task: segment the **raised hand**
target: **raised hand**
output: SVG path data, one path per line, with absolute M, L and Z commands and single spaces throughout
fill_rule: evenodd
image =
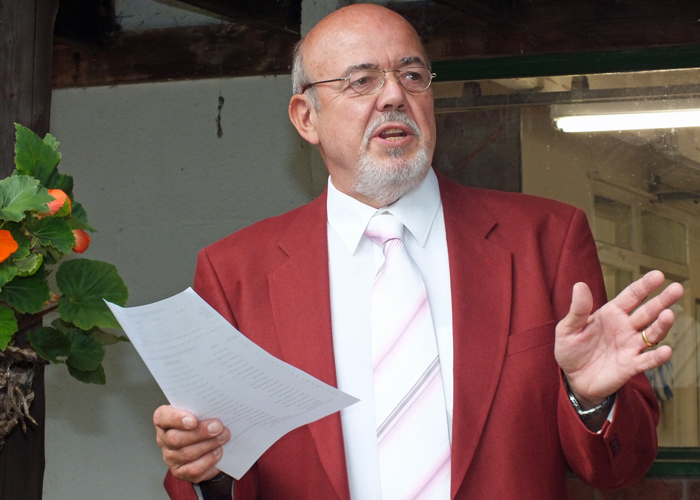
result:
M 559 323 L 556 328 L 555 357 L 566 377 L 572 392 L 584 409 L 599 405 L 606 397 L 615 393 L 629 380 L 640 372 L 660 366 L 670 359 L 672 351 L 668 345 L 651 350 L 644 340 L 643 331 L 649 343 L 655 344 L 664 339 L 673 324 L 675 314 L 668 308 L 683 296 L 683 287 L 677 283 L 671 284 L 658 295 L 640 307 L 646 298 L 664 283 L 664 275 L 659 271 L 652 271 L 630 285 L 611 301 L 592 314 L 593 299 L 588 286 L 580 282 L 574 286 L 570 311 Z
M 154 412 L 154 422 L 156 429 L 156 440 L 162 451 L 164 461 L 175 478 L 185 481 L 196 483 L 211 479 L 220 472 L 216 465 L 223 453 L 222 445 L 230 439 L 230 431 L 222 425 L 219 420 L 213 419 L 200 421 L 190 412 L 176 409 L 170 406 L 161 406 Z

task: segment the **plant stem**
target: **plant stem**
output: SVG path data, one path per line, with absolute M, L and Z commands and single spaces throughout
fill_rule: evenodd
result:
M 23 330 L 21 329 L 29 326 L 33 323 L 38 319 L 54 311 L 58 308 L 58 304 L 54 305 L 37 313 L 33 314 L 28 318 L 24 321 L 20 322 L 18 326 L 18 330 Z

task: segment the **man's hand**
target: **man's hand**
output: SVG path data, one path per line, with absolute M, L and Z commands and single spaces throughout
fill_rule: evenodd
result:
M 571 391 L 584 409 L 591 408 L 601 403 L 606 397 L 615 393 L 629 380 L 640 372 L 660 366 L 670 359 L 673 350 L 667 345 L 649 351 L 641 333 L 644 329 L 649 343 L 657 343 L 665 338 L 674 321 L 674 313 L 668 308 L 683 296 L 683 287 L 677 283 L 671 284 L 657 296 L 639 307 L 646 298 L 664 283 L 664 275 L 659 271 L 651 271 L 625 289 L 615 298 L 591 315 L 593 299 L 587 284 L 578 283 L 574 286 L 570 311 L 559 323 L 556 328 L 555 357 L 566 377 Z
M 162 451 L 164 461 L 175 478 L 185 481 L 196 483 L 211 479 L 221 472 L 215 466 L 223 454 L 222 445 L 230 439 L 231 433 L 219 420 L 213 419 L 198 422 L 197 418 L 189 412 L 176 409 L 170 406 L 161 406 L 155 411 L 153 419 L 156 428 L 157 442 Z

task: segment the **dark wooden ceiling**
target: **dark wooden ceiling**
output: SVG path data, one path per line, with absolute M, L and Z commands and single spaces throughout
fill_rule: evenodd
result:
M 183 0 L 190 5 L 210 12 L 226 21 L 215 25 L 126 32 L 119 31 L 110 0 L 61 0 L 55 27 L 53 84 L 55 88 L 229 76 L 239 76 L 289 73 L 292 47 L 300 37 L 301 0 Z M 389 7 L 404 15 L 418 30 L 432 60 L 487 59 L 508 56 L 525 56 L 684 46 L 700 46 L 700 2 L 681 0 L 437 0 L 410 2 L 390 2 Z

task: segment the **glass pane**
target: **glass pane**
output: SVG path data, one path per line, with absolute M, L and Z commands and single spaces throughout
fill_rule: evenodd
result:
M 606 264 L 602 264 L 603 275 L 604 279 L 607 297 L 612 298 L 617 295 L 633 281 L 633 275 L 631 271 L 620 269 Z
M 672 346 L 674 353 L 670 361 L 656 369 L 645 372 L 656 395 L 661 410 L 659 424 L 657 428 L 659 445 L 669 447 L 698 446 L 698 395 L 697 378 L 698 374 L 697 345 L 697 324 L 694 318 L 695 310 L 688 311 L 680 304 L 673 307 L 677 319 L 667 337 L 661 344 Z M 673 280 L 667 279 L 663 285 L 669 285 Z
M 686 228 L 684 224 L 657 215 L 643 210 L 642 215 L 642 250 L 644 254 L 665 259 L 682 264 L 687 264 L 687 255 Z
M 594 235 L 596 240 L 627 249 L 632 249 L 632 210 L 630 206 L 614 200 L 600 196 L 594 196 L 594 220 L 593 227 Z

